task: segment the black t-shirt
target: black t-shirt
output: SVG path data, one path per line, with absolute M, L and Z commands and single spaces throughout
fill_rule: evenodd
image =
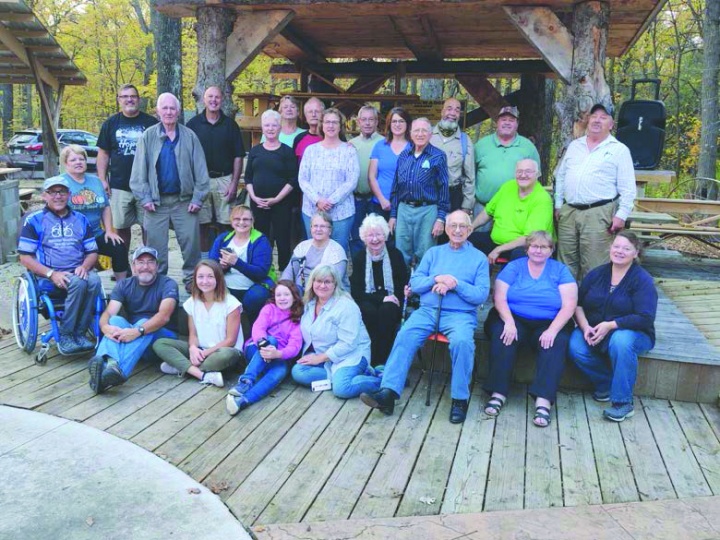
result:
M 129 321 L 134 324 L 139 320 L 145 318 L 149 319 L 158 313 L 161 302 L 165 299 L 171 298 L 177 302 L 179 298 L 177 283 L 172 279 L 164 275 L 158 274 L 156 280 L 148 286 L 142 286 L 134 276 L 118 282 L 111 293 L 110 299 L 122 303 L 125 312 Z M 175 330 L 172 320 L 167 326 L 169 330 Z
M 98 140 L 98 147 L 110 154 L 110 188 L 130 191 L 129 182 L 136 149 L 137 142 L 146 129 L 158 123 L 158 119 L 140 111 L 137 117 L 126 117 L 121 112 L 111 116 L 102 125 Z
M 208 122 L 204 111 L 195 116 L 187 122 L 186 126 L 195 132 L 201 143 L 206 159 L 208 171 L 212 177 L 223 176 L 231 174 L 233 170 L 233 163 L 235 158 L 246 156 L 240 129 L 236 122 L 225 115 L 220 110 L 220 119 L 214 124 Z
M 294 190 L 299 190 L 297 181 L 298 171 L 297 159 L 293 151 L 289 146 L 282 144 L 275 150 L 266 150 L 262 143 L 251 148 L 247 161 L 245 173 L 245 184 L 252 184 L 256 196 L 263 198 L 275 197 L 287 183 L 292 185 Z

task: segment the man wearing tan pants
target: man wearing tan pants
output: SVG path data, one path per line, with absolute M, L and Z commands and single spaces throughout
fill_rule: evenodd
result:
M 591 108 L 586 135 L 571 142 L 556 171 L 555 188 L 555 215 L 557 222 L 559 260 L 568 266 L 578 282 L 592 269 L 607 262 L 609 258 L 609 248 L 615 233 L 623 229 L 633 207 L 636 191 L 634 169 L 629 149 L 609 133 L 613 126 L 612 107 L 598 103 Z

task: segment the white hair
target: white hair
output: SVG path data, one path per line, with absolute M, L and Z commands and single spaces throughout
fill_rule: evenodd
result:
M 364 242 L 367 233 L 372 229 L 377 229 L 381 230 L 386 240 L 388 239 L 390 233 L 388 224 L 382 216 L 372 213 L 365 217 L 359 229 L 359 233 L 360 239 Z
M 165 98 L 172 98 L 172 99 L 175 103 L 177 110 L 180 111 L 180 102 L 178 98 L 173 94 L 168 92 L 158 95 L 156 106 L 159 110 L 160 106 L 160 102 Z
M 268 120 L 273 120 L 277 122 L 277 123 L 281 123 L 281 117 L 280 113 L 274 110 L 270 109 L 262 113 L 261 118 L 261 122 L 264 122 Z

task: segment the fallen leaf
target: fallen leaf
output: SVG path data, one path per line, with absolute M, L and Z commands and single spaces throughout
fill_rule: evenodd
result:
M 94 524 L 94 519 L 91 517 L 87 517 L 85 521 L 88 526 L 92 527 Z
M 229 489 L 230 486 L 228 482 L 224 481 L 218 483 L 210 485 L 210 489 L 214 494 L 218 494 Z
M 255 526 L 257 527 L 253 527 L 253 531 L 256 532 L 263 532 L 267 529 L 266 528 L 265 526 Z
M 195 487 L 191 488 L 188 488 L 187 491 L 190 494 L 200 494 L 201 492 L 201 490 L 199 488 Z

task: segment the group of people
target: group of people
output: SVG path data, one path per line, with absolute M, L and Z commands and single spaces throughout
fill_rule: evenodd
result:
M 222 113 L 223 90 L 213 86 L 204 93 L 205 109 L 184 126 L 178 123 L 180 102 L 171 93 L 158 96 L 158 121 L 140 111 L 137 88 L 125 84 L 117 94 L 121 111 L 104 122 L 99 139 L 98 176 L 88 174 L 85 150 L 72 144 L 60 154 L 66 173 L 44 182 L 45 209 L 27 217 L 18 246 L 22 262 L 49 289 L 68 289 L 58 346 L 65 355 L 89 349 L 87 296 L 99 293 L 99 280 L 93 270 L 98 253 L 110 255 L 117 284 L 101 321 L 102 343 L 90 363 L 91 386 L 98 393 L 125 381 L 149 344 L 163 360 L 163 372 L 197 377 L 202 383 L 224 386 L 222 371 L 238 363 L 243 349 L 249 366 L 227 398 L 231 414 L 260 399 L 284 378 L 294 357 L 293 379 L 305 385 L 325 379 L 339 397 L 357 397 L 389 414 L 400 395 L 414 354 L 436 327 L 449 338 L 453 369 L 451 422 L 464 421 L 474 358 L 476 311 L 489 294 L 489 265 L 509 261 L 496 280 L 493 309 L 484 326 L 492 341 L 486 414 L 497 415 L 504 405 L 518 343 L 534 343 L 538 350 L 538 375 L 530 390 L 536 398 L 536 425 L 546 427 L 567 350 L 596 385 L 596 398 L 613 401 L 605 416 L 619 420 L 632 414 L 633 357 L 652 346 L 654 311 L 652 282 L 635 262 L 640 248 L 634 236 L 622 231 L 634 200 L 634 176 L 629 150 L 612 136 L 612 109 L 600 103 L 590 109 L 587 135 L 573 142 L 557 167 L 555 201 L 540 184 L 539 154 L 531 141 L 518 134 L 519 110 L 510 106 L 499 109 L 496 132 L 472 145 L 460 128 L 461 103 L 448 98 L 437 126 L 396 106 L 385 117 L 385 138 L 377 133 L 379 112 L 369 104 L 358 110 L 359 135 L 346 143 L 344 114 L 313 97 L 303 104 L 308 130 L 298 129 L 299 103 L 288 95 L 261 117 L 263 140 L 249 151 L 244 172 L 250 206 L 234 205 L 245 154 L 238 125 Z M 168 231 L 172 225 L 183 255 L 183 283 L 191 296 L 183 305 L 189 320 L 189 341 L 179 342 L 170 318 L 179 299 L 177 287 L 167 276 Z M 132 277 L 127 278 L 130 226 L 141 223 L 145 245 L 132 255 Z M 407 295 L 420 295 L 420 306 L 397 333 Z M 598 350 L 612 358 L 612 370 L 596 362 Z M 241 311 L 251 336 L 244 345 Z M 274 246 L 282 272 L 279 278 L 273 267 Z M 558 262 L 549 258 L 555 249 L 556 221 Z

